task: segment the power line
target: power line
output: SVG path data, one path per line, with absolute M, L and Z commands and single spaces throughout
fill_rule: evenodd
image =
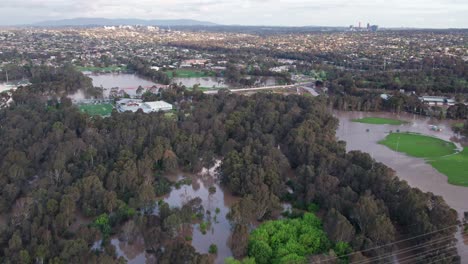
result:
M 427 235 L 432 234 L 446 230 L 452 228 L 458 228 L 458 225 L 453 225 L 441 229 L 429 232 L 412 237 L 405 239 L 404 239 L 390 243 L 383 245 L 371 248 L 365 250 L 357 251 L 345 255 L 335 256 L 337 257 L 332 257 L 316 262 L 319 263 L 328 262 L 328 261 L 344 257 L 348 257 L 356 254 L 373 250 L 385 247 L 399 243 L 412 240 L 416 238 L 422 237 Z
M 358 262 L 352 264 L 362 264 L 371 262 L 386 258 L 395 255 L 408 252 L 421 248 L 423 248 L 432 244 L 439 243 L 443 241 L 448 241 L 455 238 L 452 236 L 447 236 L 433 240 L 427 241 L 423 243 L 416 245 L 404 248 L 399 249 L 388 254 L 382 256 L 378 256 Z
M 427 251 L 419 253 L 417 253 L 411 256 L 405 257 L 401 259 L 399 259 L 399 263 L 401 264 L 406 262 L 411 263 L 415 260 L 419 258 L 423 258 L 426 256 L 432 255 L 438 251 L 441 250 L 445 250 L 454 249 L 457 247 L 454 245 L 446 245 L 438 247 L 432 249 L 428 249 Z
M 433 264 L 439 261 L 441 261 L 449 258 L 453 258 L 458 256 L 458 253 L 451 255 L 447 257 L 444 257 L 444 258 L 433 261 L 432 261 L 426 264 Z M 464 250 L 462 250 L 460 251 L 465 253 L 468 251 Z

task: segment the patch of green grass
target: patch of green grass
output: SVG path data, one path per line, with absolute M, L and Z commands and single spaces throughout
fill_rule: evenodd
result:
M 468 186 L 468 148 L 464 148 L 462 152 L 453 155 L 437 158 L 429 160 L 430 164 L 441 173 L 448 176 L 448 182 L 451 184 L 463 186 Z
M 378 143 L 382 144 L 390 148 L 395 151 L 402 152 L 410 156 L 422 158 L 428 158 L 439 157 L 449 155 L 455 153 L 456 149 L 455 144 L 437 138 L 414 133 L 391 133 L 383 140 Z
M 208 72 L 200 70 L 194 69 L 175 69 L 177 70 L 173 70 L 167 71 L 165 72 L 168 77 L 171 78 L 195 78 L 206 77 L 215 76 L 215 72 Z
M 106 116 L 110 115 L 111 114 L 113 109 L 113 105 L 111 104 L 82 104 L 84 105 L 79 105 L 79 108 L 80 112 L 95 116 L 95 115 Z
M 464 123 L 455 123 L 453 126 L 453 127 L 462 129 L 463 127 L 464 129 Z
M 451 184 L 463 186 L 468 186 L 468 148 L 465 148 L 461 153 L 456 153 L 456 148 L 455 144 L 437 138 L 413 133 L 392 133 L 379 143 L 384 145 L 396 151 L 402 152 L 410 156 L 427 159 L 425 160 L 441 173 L 448 177 L 448 182 Z
M 367 117 L 365 118 L 358 119 L 354 119 L 351 121 L 356 122 L 369 124 L 384 125 L 382 124 L 393 125 L 400 125 L 408 123 L 408 122 L 396 119 L 385 118 L 375 117 Z

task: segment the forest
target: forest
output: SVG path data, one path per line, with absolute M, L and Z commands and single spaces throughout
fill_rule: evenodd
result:
M 109 243 L 109 236 L 116 234 L 122 239 L 131 242 L 139 235 L 143 236 L 146 252 L 162 263 L 213 263 L 210 255 L 197 253 L 184 237 L 184 225 L 205 212 L 196 198 L 180 208 L 172 208 L 156 199 L 169 190 L 171 184 L 163 175 L 175 171 L 197 172 L 221 159 L 219 174 L 221 184 L 240 199 L 231 209 L 229 215 L 233 230 L 231 247 L 235 258 L 248 263 L 265 263 L 290 260 L 335 263 L 339 261 L 365 261 L 383 263 L 391 258 L 398 237 L 416 237 L 410 241 L 421 246 L 414 249 L 414 263 L 437 261 L 457 264 L 460 260 L 454 247 L 457 215 L 440 197 L 419 190 L 398 179 L 394 172 L 365 153 L 345 151 L 345 142 L 336 140 L 335 132 L 339 122 L 327 110 L 327 100 L 294 95 L 286 96 L 262 92 L 251 96 L 234 95 L 223 89 L 213 96 L 175 86 L 164 91 L 159 98 L 178 106 L 176 118 L 168 118 L 162 113 L 113 113 L 109 118 L 91 117 L 79 112 L 64 95 L 74 92 L 87 82 L 83 77 L 68 78 L 78 73 L 70 68 L 60 71 L 44 70 L 30 86 L 19 88 L 13 95 L 14 104 L 0 111 L 0 213 L 0 247 L 0 263 L 124 263 L 116 257 L 114 246 Z M 290 202 L 294 208 L 293 213 L 280 221 L 275 215 L 281 202 Z M 284 237 L 275 240 L 263 231 L 278 229 Z M 290 243 L 289 251 L 281 251 L 276 243 Z M 308 236 L 292 236 L 291 229 L 304 231 Z M 97 240 L 102 240 L 102 250 L 91 250 Z M 251 233 L 255 222 L 265 223 Z M 433 247 L 441 250 L 428 252 Z M 271 244 L 259 243 L 265 239 Z

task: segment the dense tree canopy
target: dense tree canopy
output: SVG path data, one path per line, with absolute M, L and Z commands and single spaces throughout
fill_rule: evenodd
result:
M 324 229 L 333 244 L 347 241 L 354 251 L 365 250 L 362 255 L 369 258 L 391 251 L 388 247 L 366 250 L 395 241 L 397 228 L 410 236 L 421 235 L 455 225 L 456 215 L 441 198 L 410 187 L 398 179 L 390 169 L 360 152 L 345 153 L 345 143 L 336 141 L 335 132 L 338 122 L 328 111 L 324 100 L 293 95 L 257 94 L 249 97 L 231 94 L 223 90 L 213 97 L 175 87 L 167 89 L 159 97 L 178 106 L 176 118 L 168 118 L 162 113 L 114 113 L 108 118 L 90 117 L 81 113 L 64 97 L 59 101 L 53 98 L 67 94 L 86 84 L 83 76 L 74 78 L 71 84 L 62 83 L 69 77 L 61 78 L 59 70 L 45 73 L 30 87 L 18 89 L 13 96 L 14 104 L 0 111 L 0 200 L 1 220 L 6 223 L 0 228 L 1 262 L 9 263 L 41 261 L 55 263 L 71 262 L 108 263 L 117 260 L 113 248 L 105 238 L 109 233 L 140 234 L 144 237 L 145 248 L 164 263 L 210 263 L 210 257 L 196 253 L 183 237 L 184 228 L 200 210 L 197 200 L 180 209 L 170 209 L 164 204 L 158 205 L 159 214 L 153 214 L 156 196 L 167 189 L 167 182 L 160 175 L 178 169 L 195 172 L 221 158 L 221 182 L 231 191 L 242 198 L 232 209 L 230 215 L 239 238 L 245 238 L 251 219 L 262 221 L 272 219 L 282 200 L 289 201 L 299 208 L 305 208 L 313 202 L 324 212 Z M 446 258 L 454 262 L 458 260 L 455 249 L 450 247 L 432 255 L 424 254 L 421 259 L 426 261 Z M 437 238 L 453 236 L 454 228 L 421 236 L 415 243 L 433 241 L 437 246 Z M 321 252 L 312 237 L 304 237 L 302 246 L 304 255 Z M 266 253 L 263 258 L 268 260 L 275 253 L 259 241 L 255 246 L 249 246 L 248 251 Z M 89 248 L 100 238 L 104 238 L 102 251 L 94 252 Z M 237 258 L 246 253 L 246 245 L 237 245 Z M 311 223 L 302 228 L 315 232 Z M 42 97 L 47 93 L 57 93 L 50 97 Z M 341 232 L 335 231 L 334 224 Z

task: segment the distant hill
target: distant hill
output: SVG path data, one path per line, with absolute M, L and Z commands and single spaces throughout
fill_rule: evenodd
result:
M 32 25 L 39 26 L 107 26 L 130 25 L 160 26 L 214 26 L 218 24 L 209 22 L 186 19 L 168 20 L 157 20 L 129 19 L 117 19 L 95 18 L 74 18 L 73 19 L 55 20 L 39 22 Z

